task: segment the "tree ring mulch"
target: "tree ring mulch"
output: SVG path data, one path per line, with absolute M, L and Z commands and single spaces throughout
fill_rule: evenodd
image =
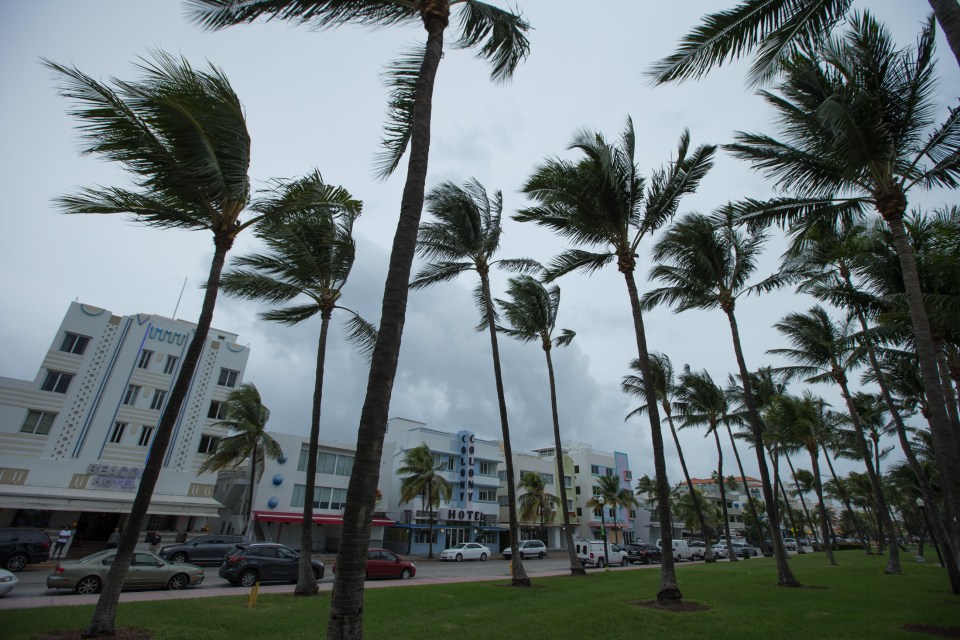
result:
M 117 640 L 152 640 L 154 636 L 151 632 L 145 629 L 117 627 L 115 635 L 111 637 Z M 35 636 L 33 640 L 82 640 L 82 630 L 78 629 L 71 629 L 73 630 L 57 631 Z
M 711 607 L 694 602 L 685 600 L 664 602 L 655 599 L 651 600 L 634 601 L 629 603 L 633 605 L 653 609 L 678 613 L 697 612 L 710 610 Z
M 960 627 L 945 627 L 921 624 L 905 624 L 901 627 L 908 632 L 920 633 L 945 638 L 960 638 Z

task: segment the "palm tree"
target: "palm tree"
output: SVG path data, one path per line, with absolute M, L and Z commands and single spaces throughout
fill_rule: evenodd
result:
M 651 270 L 651 279 L 666 285 L 644 294 L 643 303 L 645 309 L 651 309 L 660 304 L 670 305 L 677 312 L 693 309 L 709 310 L 719 307 L 726 315 L 730 328 L 743 391 L 743 400 L 757 458 L 764 498 L 769 514 L 776 516 L 775 497 L 764 455 L 763 429 L 743 352 L 735 312 L 736 302 L 741 296 L 773 290 L 789 281 L 778 273 L 752 285 L 746 284 L 755 271 L 765 237 L 759 230 L 741 230 L 734 227 L 729 213 L 712 219 L 701 214 L 689 214 L 669 228 L 655 246 L 652 255 L 656 264 Z M 778 572 L 778 583 L 782 586 L 796 586 L 800 585 L 790 569 L 775 516 L 768 520 Z
M 720 527 L 722 520 L 722 515 L 717 506 L 706 498 L 700 489 L 694 488 L 692 492 L 682 492 L 673 503 L 672 509 L 674 514 L 684 523 L 684 527 L 692 531 L 699 529 L 705 543 L 705 555 L 711 546 L 712 531 Z M 714 553 L 710 551 L 711 562 L 717 562 Z
M 908 192 L 915 188 L 960 187 L 960 107 L 951 109 L 942 124 L 934 122 L 933 23 L 928 21 L 915 48 L 897 50 L 889 33 L 868 14 L 852 18 L 850 31 L 843 40 L 831 40 L 820 55 L 795 55 L 786 66 L 779 96 L 768 92 L 763 94 L 779 115 L 784 142 L 765 135 L 738 133 L 738 143 L 725 147 L 774 180 L 777 188 L 792 195 L 765 202 L 747 201 L 734 207 L 742 218 L 757 223 L 773 220 L 792 226 L 813 218 L 857 217 L 873 206 L 890 230 L 900 265 L 908 310 L 936 447 L 936 462 L 943 478 L 944 512 L 953 549 L 960 548 L 960 475 L 950 471 L 960 467 L 960 455 L 947 412 L 934 341 L 923 298 L 916 259 L 904 226 Z
M 572 575 L 587 575 L 576 553 L 567 499 L 563 453 L 561 443 L 555 381 L 552 357 L 552 346 L 562 347 L 569 345 L 576 333 L 564 328 L 559 337 L 553 338 L 560 298 L 560 288 L 555 285 L 548 289 L 531 276 L 522 275 L 509 280 L 507 292 L 511 299 L 507 301 L 496 299 L 510 328 L 498 327 L 501 332 L 524 343 L 539 340 L 546 359 L 552 412 L 555 452 L 558 467 L 560 497 L 564 526 L 564 531 Z
M 407 504 L 420 497 L 422 506 L 427 506 L 429 531 L 428 536 L 428 558 L 434 558 L 434 507 L 440 505 L 442 501 L 449 501 L 453 494 L 453 486 L 441 475 L 446 470 L 446 463 L 437 464 L 429 447 L 425 442 L 406 452 L 403 464 L 397 471 L 398 476 L 404 476 L 401 481 L 400 504 Z
M 753 85 L 764 82 L 780 71 L 785 61 L 798 52 L 815 48 L 827 38 L 835 25 L 841 21 L 852 5 L 852 0 L 803 0 L 792 2 L 780 0 L 744 0 L 733 8 L 706 15 L 700 25 L 683 37 L 676 52 L 654 64 L 648 74 L 657 84 L 705 76 L 710 69 L 757 52 L 748 77 Z M 960 7 L 952 0 L 928 0 L 943 30 L 956 58 L 960 65 Z
M 298 180 L 277 184 L 277 194 L 260 203 L 261 209 L 275 211 L 287 219 L 279 224 L 261 226 L 257 235 L 267 246 L 268 252 L 249 255 L 234 260 L 234 269 L 223 275 L 220 286 L 227 295 L 270 303 L 274 308 L 259 315 L 262 319 L 292 326 L 320 314 L 321 321 L 317 352 L 306 475 L 308 480 L 315 477 L 316 470 L 326 347 L 330 320 L 334 311 L 340 309 L 350 314 L 347 323 L 347 338 L 367 353 L 372 349 L 377 331 L 355 312 L 338 304 L 354 262 L 355 246 L 352 235 L 352 227 L 361 210 L 361 204 L 342 188 L 325 184 L 318 171 Z M 302 532 L 300 573 L 295 595 L 312 595 L 318 591 L 310 563 L 312 546 L 314 481 L 305 484 Z M 306 303 L 289 305 L 293 300 L 306 297 Z
M 266 457 L 276 461 L 282 454 L 282 449 L 275 439 L 266 432 L 266 425 L 270 416 L 270 410 L 263 405 L 259 391 L 253 383 L 244 383 L 229 393 L 223 405 L 225 417 L 215 425 L 236 433 L 224 438 L 218 443 L 216 451 L 205 460 L 198 470 L 198 474 L 237 468 L 246 460 L 249 465 L 249 487 L 244 512 L 245 523 L 244 532 L 250 524 L 255 487 L 262 476 Z
M 491 200 L 482 184 L 472 179 L 462 187 L 446 182 L 432 189 L 427 196 L 427 207 L 435 221 L 421 224 L 416 251 L 431 262 L 420 271 L 409 284 L 411 289 L 420 289 L 441 282 L 448 281 L 467 271 L 476 271 L 481 280 L 475 298 L 480 308 L 481 320 L 478 330 L 489 330 L 506 465 L 509 504 L 508 509 L 510 530 L 511 548 L 516 550 L 520 541 L 517 517 L 512 450 L 497 338 L 496 316 L 489 280 L 489 270 L 493 265 L 512 272 L 527 272 L 541 270 L 539 263 L 528 259 L 494 259 L 502 234 L 502 195 L 497 191 Z M 516 554 L 512 566 L 512 586 L 529 586 L 530 582 L 524 571 L 521 554 Z
M 428 164 L 434 82 L 443 52 L 443 38 L 449 22 L 452 6 L 460 5 L 458 47 L 479 49 L 478 55 L 492 63 L 492 79 L 506 82 L 529 52 L 528 24 L 520 15 L 474 0 L 187 0 L 192 19 L 206 29 L 219 29 L 265 19 L 281 19 L 319 29 L 351 24 L 376 27 L 422 23 L 427 35 L 426 45 L 403 57 L 392 69 L 391 115 L 385 138 L 385 151 L 380 160 L 381 175 L 388 175 L 399 163 L 409 144 L 410 156 L 384 291 L 377 343 L 372 356 L 366 395 L 358 428 L 357 452 L 344 512 L 344 535 L 341 541 L 328 624 L 329 638 L 359 638 L 362 634 L 363 592 L 367 550 L 379 476 L 379 468 L 404 325 L 409 280 L 423 203 Z
M 602 506 L 597 497 L 604 497 L 603 507 L 609 508 L 614 521 L 613 526 L 617 532 L 617 512 L 619 508 L 628 509 L 639 504 L 634 493 L 627 487 L 621 487 L 620 477 L 616 475 L 607 475 L 599 477 L 598 481 L 599 493 L 587 501 L 587 506 L 595 509 Z M 619 542 L 619 533 L 616 541 Z
M 699 514 L 699 525 L 704 534 L 708 531 L 707 524 L 700 502 L 702 493 L 695 490 L 690 477 L 683 452 L 672 417 L 672 407 L 676 385 L 671 361 L 667 355 L 657 352 L 651 352 L 649 368 L 654 380 L 654 387 L 660 406 L 663 410 L 675 444 L 694 512 Z M 643 398 L 643 379 L 638 360 L 633 360 L 630 365 L 635 375 L 624 376 L 621 385 L 622 391 L 639 398 Z M 717 562 L 710 545 L 705 545 L 704 561 L 708 563 Z M 645 403 L 627 415 L 626 419 L 646 412 Z
M 744 421 L 741 416 L 734 412 L 729 412 L 724 415 L 723 420 L 734 454 L 736 463 L 739 471 L 743 494 L 749 498 L 750 492 L 745 472 L 732 428 L 732 423 L 742 426 Z M 752 530 L 756 545 L 762 548 L 764 537 L 760 525 L 760 517 L 756 510 L 756 506 L 753 500 L 747 499 L 747 507 L 752 516 Z M 729 405 L 739 401 L 743 396 L 732 374 L 728 374 L 728 385 L 723 391 Z
M 575 245 L 601 248 L 601 252 L 595 253 L 580 249 L 568 249 L 553 260 L 546 277 L 551 280 L 578 269 L 589 274 L 615 261 L 626 283 L 630 301 L 651 435 L 657 486 L 657 499 L 663 547 L 672 549 L 672 521 L 669 505 L 670 486 L 667 475 L 657 402 L 635 276 L 638 246 L 643 237 L 661 227 L 674 215 L 683 196 L 694 191 L 711 167 L 715 146 L 702 146 L 690 152 L 688 131 L 682 134 L 675 161 L 654 173 L 646 187 L 634 159 L 636 142 L 632 122 L 629 118 L 619 144 L 610 144 L 600 133 L 578 132 L 570 146 L 584 155 L 578 163 L 556 159 L 546 160 L 525 183 L 523 190 L 537 205 L 520 211 L 513 218 L 520 221 L 533 222 L 571 240 Z M 661 565 L 661 580 L 658 600 L 666 602 L 682 600 L 682 595 L 677 584 L 672 555 L 666 554 Z
M 54 201 L 65 213 L 129 214 L 140 223 L 163 229 L 209 230 L 213 235 L 214 251 L 201 310 L 193 335 L 159 421 L 127 523 L 117 547 L 117 552 L 85 636 L 114 635 L 118 599 L 141 531 L 169 441 L 206 341 L 216 302 L 217 286 L 226 255 L 239 232 L 263 218 L 254 214 L 241 223 L 239 217 L 249 201 L 250 142 L 242 106 L 223 71 L 212 66 L 204 70 L 194 70 L 187 61 L 156 50 L 150 60 L 142 59 L 136 66 L 143 77 L 140 81 L 100 83 L 77 69 L 45 61 L 62 81 L 58 92 L 73 103 L 71 114 L 79 120 L 84 152 L 120 163 L 131 175 L 136 188 L 112 187 L 87 188 Z
M 847 371 L 859 362 L 863 354 L 854 349 L 849 337 L 849 323 L 835 324 L 824 309 L 817 304 L 806 313 L 791 313 L 774 325 L 789 341 L 793 347 L 767 350 L 772 354 L 785 356 L 798 364 L 782 368 L 783 372 L 793 376 L 806 376 L 804 382 L 816 383 L 832 381 L 838 385 L 845 401 L 856 436 L 854 444 L 866 467 L 875 496 L 879 518 L 887 534 L 890 547 L 890 554 L 886 572 L 896 574 L 901 572 L 896 538 L 886 505 L 880 479 L 874 468 L 864 435 L 863 427 L 848 384 Z
M 548 518 L 552 523 L 557 508 L 562 508 L 560 498 L 546 491 L 546 485 L 541 474 L 536 472 L 523 472 L 516 487 L 525 491 L 518 498 L 520 507 L 518 515 L 521 520 L 528 522 L 539 519 L 541 535 L 545 535 L 546 529 L 545 524 Z

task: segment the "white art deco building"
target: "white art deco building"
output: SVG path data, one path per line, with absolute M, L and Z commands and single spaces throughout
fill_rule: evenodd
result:
M 56 528 L 76 521 L 79 537 L 103 541 L 116 526 L 123 526 L 123 515 L 129 512 L 159 418 L 196 327 L 193 323 L 145 314 L 118 317 L 107 310 L 74 302 L 69 308 L 33 380 L 0 378 L 0 526 L 32 526 Z M 217 474 L 197 474 L 199 467 L 226 432 L 214 426 L 228 393 L 241 382 L 250 351 L 236 342 L 237 335 L 211 328 L 184 404 L 177 420 L 149 512 L 148 529 L 183 530 L 202 528 L 207 518 L 216 519 L 220 505 L 213 497 Z

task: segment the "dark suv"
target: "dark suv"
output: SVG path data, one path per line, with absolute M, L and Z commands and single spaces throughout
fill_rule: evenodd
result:
M 227 552 L 231 551 L 234 547 L 243 542 L 242 536 L 233 534 L 223 535 L 208 534 L 197 538 L 188 542 L 165 546 L 160 550 L 158 555 L 165 559 L 175 563 L 212 564 L 220 564 Z
M 51 543 L 49 536 L 43 531 L 38 529 L 14 528 L 0 528 L 0 565 L 10 571 L 16 572 L 22 570 L 27 564 L 44 562 L 49 559 Z
M 297 581 L 299 576 L 299 554 L 288 547 L 275 543 L 246 543 L 238 545 L 224 556 L 218 575 L 234 585 L 238 584 L 244 587 L 252 587 L 256 582 L 279 581 Z M 324 563 L 311 559 L 314 577 L 318 581 L 324 577 Z
M 628 561 L 632 564 L 636 563 L 649 564 L 652 562 L 661 562 L 661 552 L 659 548 L 654 545 L 642 543 L 624 545 L 627 552 Z

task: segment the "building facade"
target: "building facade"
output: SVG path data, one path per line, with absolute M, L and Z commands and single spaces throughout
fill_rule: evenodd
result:
M 28 526 L 54 528 L 76 523 L 78 539 L 105 540 L 129 512 L 156 427 L 195 330 L 195 324 L 148 314 L 117 316 L 107 310 L 76 302 L 70 305 L 34 380 L 0 379 L 0 526 Z M 176 422 L 149 511 L 148 529 L 197 530 L 216 517 L 221 504 L 213 498 L 217 474 L 197 474 L 200 466 L 226 432 L 214 424 L 222 417 L 222 404 L 231 390 L 241 383 L 250 351 L 236 342 L 237 335 L 211 328 L 186 398 Z

